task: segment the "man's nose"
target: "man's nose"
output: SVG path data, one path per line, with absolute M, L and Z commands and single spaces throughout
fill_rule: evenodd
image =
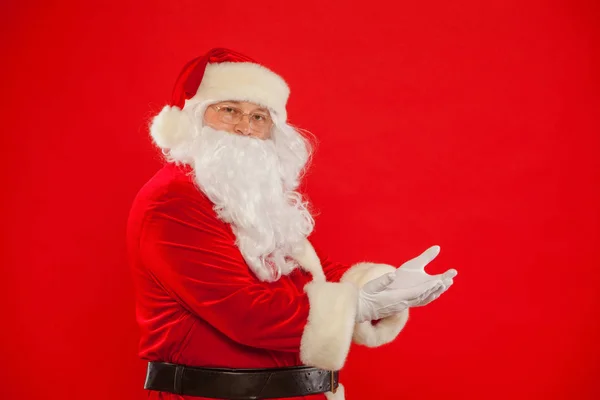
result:
M 234 129 L 235 133 L 246 136 L 250 134 L 250 128 L 249 117 L 247 121 L 245 114 L 240 121 L 234 127 Z

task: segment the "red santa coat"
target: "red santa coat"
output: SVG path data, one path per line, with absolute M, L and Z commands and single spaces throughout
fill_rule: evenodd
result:
M 341 370 L 352 341 L 369 346 L 376 346 L 393 340 L 409 318 L 407 312 L 383 320 L 375 325 L 369 323 L 355 324 L 358 287 L 367 281 L 390 271 L 392 267 L 382 264 L 361 263 L 351 267 L 319 258 L 307 241 L 306 252 L 295 257 L 302 266 L 275 282 L 261 282 L 252 274 L 235 242 L 235 236 L 229 224 L 218 219 L 211 202 L 196 186 L 188 168 L 167 164 L 139 192 L 133 204 L 129 218 L 127 239 L 136 297 L 136 316 L 141 332 L 139 354 L 142 359 L 202 367 L 241 368 L 270 368 L 307 365 L 333 370 Z M 150 391 L 151 399 L 195 399 L 199 398 Z M 329 399 L 344 399 L 342 387 L 336 394 L 326 394 Z M 317 400 L 326 398 L 323 394 L 303 398 Z

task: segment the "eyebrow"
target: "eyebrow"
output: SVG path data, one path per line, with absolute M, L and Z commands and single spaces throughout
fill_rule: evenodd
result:
M 224 103 L 230 103 L 238 105 L 242 102 L 240 101 L 232 100 L 229 100 L 221 102 Z M 253 111 L 261 111 L 269 113 L 268 112 L 270 111 L 266 108 L 258 106 L 260 107 Z

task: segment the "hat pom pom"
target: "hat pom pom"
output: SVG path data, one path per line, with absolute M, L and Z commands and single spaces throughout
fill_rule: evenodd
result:
M 156 145 L 164 150 L 172 149 L 190 141 L 193 135 L 191 123 L 189 115 L 176 106 L 165 106 L 158 115 L 153 118 L 150 127 L 150 134 Z

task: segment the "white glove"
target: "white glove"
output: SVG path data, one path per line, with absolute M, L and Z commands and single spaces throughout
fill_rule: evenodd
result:
M 360 289 L 358 299 L 357 322 L 361 322 L 380 319 L 399 313 L 410 307 L 423 306 L 438 298 L 453 283 L 452 278 L 457 275 L 457 270 L 450 270 L 438 275 L 429 275 L 424 270 L 425 266 L 439 254 L 439 246 L 433 246 L 417 257 L 405 263 L 394 272 L 389 273 L 368 282 Z
M 440 274 L 434 275 L 430 275 L 424 270 L 425 266 L 431 262 L 440 253 L 440 246 L 432 246 L 420 255 L 404 263 L 396 270 L 394 282 L 390 285 L 390 289 L 396 289 L 417 286 L 433 280 L 439 283 L 427 292 L 423 293 L 417 298 L 409 302 L 409 307 L 423 306 L 438 298 L 444 292 L 453 284 L 453 279 L 457 274 L 456 269 L 450 269 Z

